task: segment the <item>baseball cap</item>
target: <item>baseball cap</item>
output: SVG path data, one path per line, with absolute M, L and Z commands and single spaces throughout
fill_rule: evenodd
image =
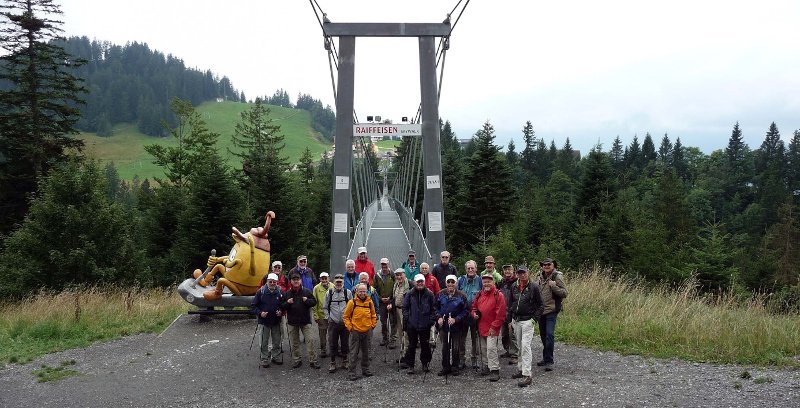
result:
M 490 274 L 485 274 L 480 277 L 483 279 L 489 279 L 493 280 L 493 276 Z
M 271 273 L 267 275 L 267 280 L 273 280 L 277 281 L 278 279 L 278 278 L 277 274 L 273 273 Z
M 457 282 L 457 277 L 454 275 L 447 275 L 445 281 L 446 282 L 452 280 Z
M 524 272 L 526 273 L 529 272 L 528 268 L 524 265 L 520 265 L 517 269 L 516 271 L 517 273 Z
M 326 272 L 321 272 L 319 276 L 319 278 L 325 277 L 329 277 L 329 274 Z
M 421 274 L 417 274 L 414 276 L 414 280 L 415 282 L 420 281 L 425 281 L 425 277 Z
M 402 268 L 397 268 L 394 272 L 394 274 L 404 274 L 405 272 L 406 271 Z
M 272 263 L 273 268 L 275 266 L 282 266 L 282 262 L 278 260 L 277 260 Z
M 411 250 L 409 250 L 408 253 L 409 257 L 411 255 L 414 255 L 415 257 L 416 253 L 413 249 Z
M 363 253 L 367 253 L 367 248 L 365 247 L 359 247 L 358 250 L 357 250 L 359 254 Z
M 293 273 L 290 278 L 290 279 L 294 280 L 295 279 L 301 279 L 301 278 L 300 274 L 296 273 Z
M 297 257 L 297 261 L 303 260 L 307 260 L 307 257 L 305 255 L 301 255 Z
M 493 256 L 489 255 L 490 256 L 486 256 L 485 259 L 484 263 L 489 263 L 487 262 L 495 263 L 495 260 Z
M 380 261 L 381 264 L 387 264 L 387 266 L 389 262 L 388 258 L 384 258 L 386 257 L 380 259 Z

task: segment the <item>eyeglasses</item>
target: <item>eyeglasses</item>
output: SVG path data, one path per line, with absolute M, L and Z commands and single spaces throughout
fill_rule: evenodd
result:
M 409 258 L 413 258 L 416 256 L 414 255 L 408 255 Z
M 299 263 L 307 263 L 307 260 L 300 260 Z
M 449 257 L 447 256 L 441 256 L 442 259 L 449 259 Z
M 282 266 L 277 265 L 272 267 L 275 269 L 282 269 Z
M 551 266 L 554 264 L 550 263 L 543 263 L 540 265 L 545 266 Z

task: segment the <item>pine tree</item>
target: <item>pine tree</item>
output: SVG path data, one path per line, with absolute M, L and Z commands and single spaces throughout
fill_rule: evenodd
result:
M 787 179 L 789 190 L 794 196 L 800 196 L 800 130 L 795 130 L 787 151 Z
M 672 163 L 672 154 L 673 146 L 669 138 L 667 133 L 665 133 L 660 145 L 658 153 L 658 158 L 662 165 L 666 166 L 670 166 Z
M 753 179 L 753 171 L 752 156 L 749 147 L 745 144 L 741 130 L 738 121 L 734 126 L 727 146 L 725 150 L 725 157 L 726 159 L 723 171 L 723 195 L 728 207 L 724 215 L 739 213 L 741 211 L 752 202 L 749 186 Z
M 673 147 L 673 156 L 672 160 L 673 166 L 677 175 L 683 180 L 687 180 L 689 176 L 688 171 L 688 164 L 685 157 L 685 152 L 679 137 L 678 137 Z
M 272 251 L 274 256 L 278 256 L 296 242 L 298 220 L 297 206 L 292 204 L 292 200 L 297 199 L 291 180 L 287 173 L 289 169 L 289 159 L 283 155 L 284 137 L 280 132 L 280 126 L 275 124 L 269 116 L 270 110 L 258 98 L 249 110 L 242 112 L 240 121 L 236 125 L 233 140 L 235 146 L 240 150 L 232 153 L 242 159 L 242 170 L 241 184 L 245 194 L 249 215 L 249 221 L 254 225 L 262 224 L 265 211 L 275 211 L 277 221 L 271 226 Z
M 617 135 L 612 145 L 612 150 L 611 148 L 610 155 L 613 167 L 616 171 L 620 171 L 624 165 L 624 156 L 625 152 L 621 141 L 618 135 Z
M 556 162 L 556 167 L 563 172 L 572 178 L 576 178 L 577 168 L 576 166 L 578 158 L 574 154 L 569 138 L 567 138 L 563 147 L 559 152 Z
M 310 184 L 314 177 L 315 170 L 314 166 L 313 157 L 311 153 L 310 148 L 307 146 L 300 158 L 299 170 L 300 170 L 302 176 L 302 180 L 303 184 Z
M 83 165 L 74 160 L 54 168 L 48 176 L 42 178 L 38 195 L 21 227 L 12 233 L 5 242 L 5 248 L 1 255 L 4 261 L 0 267 L 4 279 L 0 280 L 0 289 L 6 297 L 19 297 L 41 288 L 57 290 L 71 284 L 106 282 L 131 282 L 138 277 L 143 260 L 130 235 L 131 228 L 130 217 L 120 205 L 109 198 L 103 170 L 92 162 Z
M 777 215 L 778 208 L 783 202 L 786 195 L 786 188 L 784 180 L 785 167 L 785 148 L 777 127 L 773 121 L 760 148 L 756 153 L 755 163 L 758 200 L 764 211 L 763 225 L 768 226 L 777 221 Z
M 533 172 L 536 161 L 535 153 L 537 142 L 535 136 L 535 132 L 530 121 L 527 121 L 522 131 L 524 146 L 521 156 L 522 167 L 529 172 Z
M 625 156 L 625 163 L 627 167 L 633 170 L 641 169 L 644 162 L 644 156 L 643 158 L 641 147 L 639 143 L 637 135 L 635 135 L 629 147 Z
M 491 234 L 510 217 L 513 194 L 510 170 L 499 152 L 499 147 L 494 144 L 495 135 L 493 126 L 487 121 L 474 137 L 476 149 L 468 163 L 466 182 L 466 195 L 464 199 L 464 206 L 459 214 L 459 218 L 464 221 L 462 233 L 471 237 L 468 244 L 474 244 Z
M 171 108 L 176 117 L 178 122 L 176 127 L 168 130 L 177 142 L 177 146 L 166 147 L 159 144 L 146 145 L 145 150 L 154 157 L 154 163 L 165 169 L 165 173 L 169 181 L 179 189 L 185 186 L 189 177 L 206 158 L 215 151 L 214 147 L 220 134 L 209 131 L 205 123 L 190 102 L 175 98 L 171 104 Z M 163 126 L 167 127 L 165 121 Z
M 653 161 L 657 160 L 657 155 L 654 143 L 652 137 L 648 132 L 645 137 L 642 146 L 643 163 L 646 164 Z
M 615 195 L 615 185 L 613 181 L 611 165 L 608 155 L 602 152 L 599 144 L 591 150 L 584 165 L 584 169 L 580 187 L 577 199 L 577 211 L 588 220 L 595 220 L 600 214 L 604 204 L 612 200 Z
M 0 8 L 0 62 L 0 83 L 6 82 L 10 87 L 0 87 L 0 202 L 4 203 L 0 222 L 0 235 L 9 232 L 14 224 L 21 221 L 29 206 L 28 195 L 36 190 L 38 180 L 49 172 L 52 167 L 68 160 L 70 152 L 83 146 L 82 140 L 70 136 L 77 133 L 74 127 L 79 117 L 78 104 L 82 103 L 81 94 L 86 91 L 72 71 L 85 62 L 69 55 L 59 44 L 62 23 L 55 19 L 61 12 L 58 6 L 49 0 L 7 0 Z

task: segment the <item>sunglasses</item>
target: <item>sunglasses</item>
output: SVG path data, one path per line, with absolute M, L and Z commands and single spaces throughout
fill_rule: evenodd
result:
M 449 257 L 447 256 L 441 256 L 442 259 L 449 259 Z
M 307 260 L 302 260 L 300 261 L 298 262 L 300 263 L 307 263 Z
M 550 263 L 542 263 L 541 266 L 551 266 L 554 264 Z

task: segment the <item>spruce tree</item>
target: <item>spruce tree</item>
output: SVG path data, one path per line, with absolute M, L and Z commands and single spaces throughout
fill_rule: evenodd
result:
M 465 221 L 462 232 L 471 237 L 469 244 L 474 244 L 495 232 L 498 226 L 509 220 L 514 191 L 512 187 L 510 170 L 494 142 L 496 137 L 493 126 L 487 121 L 474 137 L 476 149 L 467 165 L 466 190 L 467 194 L 464 198 L 464 205 L 458 217 Z
M 687 180 L 689 176 L 688 165 L 687 161 L 686 161 L 684 148 L 679 138 L 677 138 L 675 143 L 673 147 L 673 157 L 672 162 L 676 173 L 683 181 Z
M 800 196 L 800 137 L 800 130 L 795 130 L 787 151 L 787 180 L 790 193 L 791 193 L 795 196 Z M 800 197 L 796 199 L 800 203 Z
M 624 156 L 625 152 L 621 141 L 618 135 L 617 135 L 614 141 L 610 152 L 610 156 L 612 163 L 613 168 L 617 171 L 619 171 L 623 168 L 624 164 Z
M 634 170 L 641 169 L 644 162 L 645 161 L 643 156 L 641 147 L 639 143 L 637 135 L 634 135 L 633 139 L 631 143 L 628 148 L 627 153 L 625 156 L 625 164 L 629 169 Z
M 672 163 L 672 154 L 673 146 L 669 138 L 667 133 L 665 133 L 660 145 L 658 153 L 658 158 L 660 162 L 663 166 L 670 166 Z
M 71 136 L 77 132 L 74 127 L 79 117 L 78 104 L 82 103 L 81 95 L 85 90 L 73 70 L 85 62 L 68 54 L 59 44 L 62 22 L 55 19 L 61 14 L 59 7 L 50 0 L 9 0 L 0 5 L 0 60 L 0 83 L 5 82 L 10 86 L 0 88 L 0 202 L 4 203 L 0 221 L 0 235 L 8 232 L 25 216 L 29 203 L 29 195 L 36 190 L 38 180 L 47 174 L 52 167 L 67 160 L 70 153 L 83 146 L 82 141 Z
M 745 142 L 738 122 L 734 126 L 727 146 L 725 149 L 725 156 L 726 160 L 722 175 L 724 200 L 728 204 L 724 216 L 739 212 L 752 202 L 750 191 L 750 185 L 753 179 L 753 169 L 752 156 L 749 148 Z
M 529 172 L 533 172 L 536 161 L 535 153 L 537 145 L 535 134 L 531 121 L 527 121 L 522 131 L 523 135 L 524 148 L 521 153 L 521 157 L 522 167 Z
M 770 126 L 760 148 L 756 153 L 755 163 L 758 200 L 764 211 L 763 225 L 768 226 L 777 221 L 778 213 L 778 208 L 783 202 L 786 195 L 786 188 L 784 179 L 785 167 L 785 147 L 777 127 L 773 121 Z
M 646 135 L 642 144 L 642 149 L 643 163 L 646 164 L 654 161 L 657 159 L 657 155 L 654 143 L 652 137 L 648 132 Z
M 605 203 L 610 202 L 615 197 L 615 185 L 613 181 L 612 171 L 609 156 L 601 151 L 601 147 L 598 145 L 591 150 L 584 164 L 584 169 L 577 198 L 577 211 L 588 220 L 594 220 L 599 216 Z

